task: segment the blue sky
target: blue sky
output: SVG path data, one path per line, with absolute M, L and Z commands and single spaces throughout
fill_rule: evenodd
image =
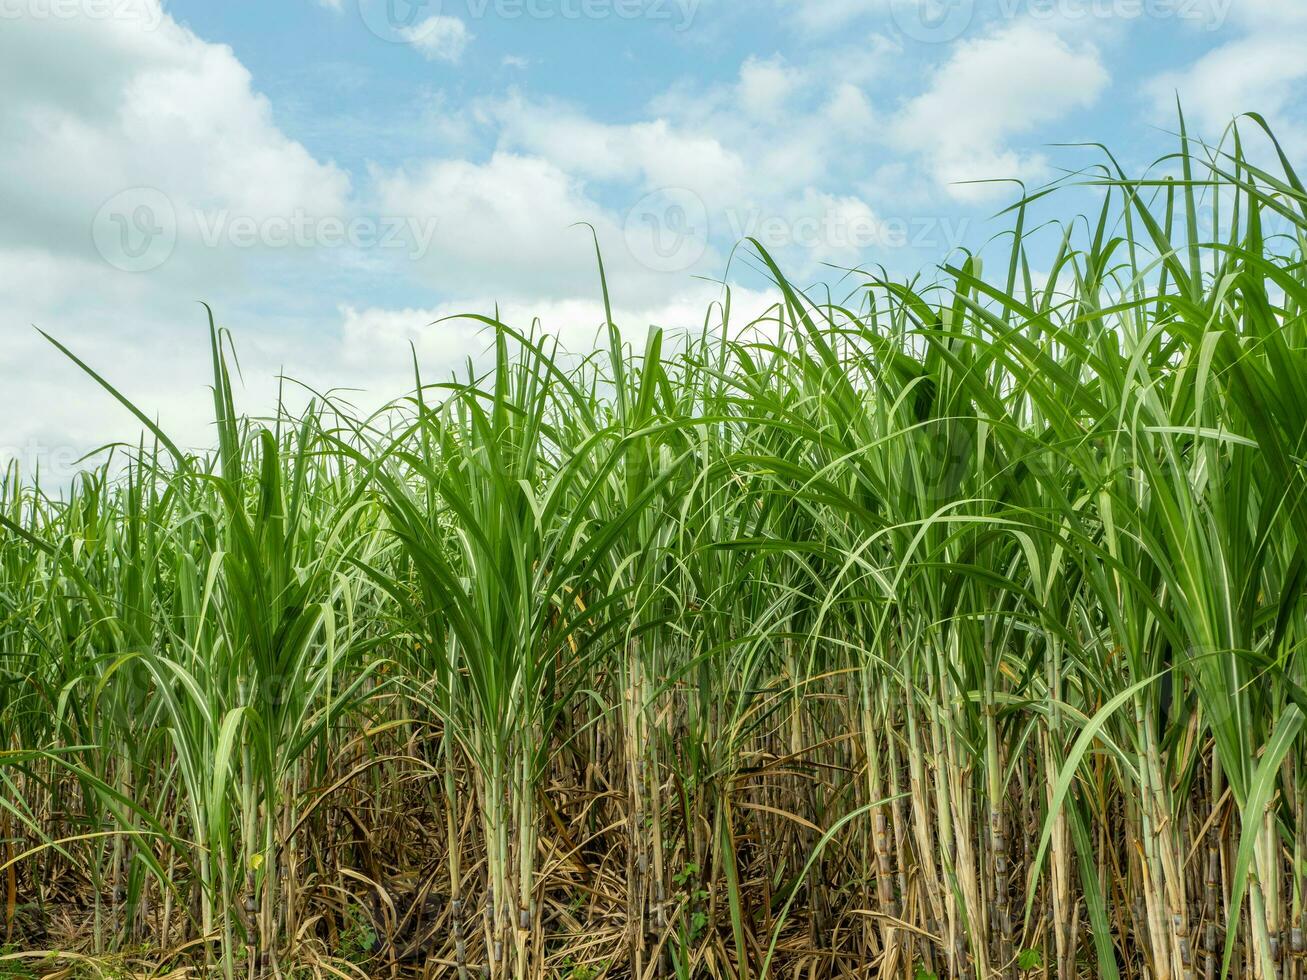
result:
M 1008 224 L 992 217 L 1014 198 L 1016 184 L 975 182 L 1010 177 L 1034 186 L 1097 160 L 1094 151 L 1053 145 L 1102 140 L 1134 171 L 1170 150 L 1177 92 L 1195 129 L 1215 139 L 1233 114 L 1253 109 L 1269 116 L 1292 153 L 1307 149 L 1307 5 L 1295 0 L 430 0 L 173 0 L 0 0 L 0 146 L 0 330 L 4 330 L 0 453 L 57 471 L 87 447 L 133 435 L 134 421 L 90 385 L 31 329 L 36 324 L 70 345 L 187 443 L 207 443 L 203 299 L 237 337 L 248 410 L 267 408 L 279 370 L 315 386 L 357 386 L 363 405 L 403 394 L 412 342 L 429 375 L 449 371 L 485 346 L 472 324 L 434 321 L 453 312 L 493 310 L 526 327 L 534 315 L 575 350 L 589 346 L 602 316 L 588 223 L 597 230 L 621 324 L 634 337 L 650 325 L 696 328 L 728 280 L 743 311 L 763 310 L 774 294 L 734 245 L 745 234 L 761 238 L 799 283 L 854 283 L 839 270 L 880 265 L 899 277 L 930 269 L 959 247 L 982 251 Z M 1045 214 L 1065 217 L 1093 201 L 1073 193 L 1056 198 Z

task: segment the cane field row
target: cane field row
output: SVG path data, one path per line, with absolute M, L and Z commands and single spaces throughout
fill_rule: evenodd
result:
M 740 252 L 771 281 L 776 304 L 742 323 L 726 291 L 695 332 L 603 325 L 595 352 L 563 352 L 540 328 L 482 318 L 488 355 L 451 379 L 415 371 L 412 391 L 373 413 L 324 393 L 259 417 L 241 414 L 233 339 L 211 316 L 213 449 L 189 452 L 70 349 L 86 380 L 139 419 L 144 440 L 91 458 L 71 485 L 53 486 L 11 466 L 0 480 L 0 977 L 429 978 L 1115 978 L 1297 980 L 1307 962 L 1307 381 L 1307 191 L 1259 117 L 1246 117 L 1214 147 L 1177 133 L 1175 151 L 1139 175 L 1108 155 L 1005 211 L 984 262 L 960 251 L 917 281 L 852 271 L 842 293 L 796 285 L 757 243 Z M 1040 216 L 1071 193 L 1095 206 L 1057 223 Z

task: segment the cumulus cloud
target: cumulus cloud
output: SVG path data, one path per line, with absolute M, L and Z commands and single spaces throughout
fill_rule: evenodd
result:
M 585 184 L 552 161 L 536 156 L 498 151 L 482 164 L 462 159 L 427 161 L 413 168 L 375 175 L 380 208 L 386 212 L 418 214 L 435 222 L 438 232 L 419 264 L 424 283 L 448 295 L 475 288 L 500 298 L 556 298 L 587 293 L 598 286 L 598 276 L 590 230 L 577 223 L 590 225 L 603 246 L 608 273 L 620 287 L 638 295 L 654 295 L 668 286 L 654 271 L 641 267 L 624 247 L 625 233 L 620 216 L 606 209 L 590 196 Z
M 1091 45 L 1075 45 L 1047 28 L 1023 21 L 977 39 L 960 41 L 932 79 L 931 86 L 904 106 L 893 122 L 892 137 L 901 148 L 919 153 L 932 174 L 956 199 L 973 200 L 993 196 L 1000 189 L 958 182 L 1011 177 L 1037 179 L 1045 174 L 1045 160 L 1039 153 L 1024 153 L 1007 146 L 1007 139 L 1094 104 L 1111 80 L 1097 49 Z
M 207 42 L 172 19 L 156 0 L 140 0 L 148 21 L 12 20 L 0 34 L 0 84 L 16 96 L 0 104 L 0 210 L 0 294 L 6 377 L 0 408 L 11 421 L 0 444 L 55 431 L 88 446 L 109 437 L 131 438 L 138 425 L 53 352 L 28 325 L 51 329 L 193 446 L 209 442 L 204 320 L 195 299 L 209 299 L 238 337 L 253 410 L 265 409 L 278 369 L 313 383 L 361 385 L 392 396 L 408 384 L 407 341 L 439 371 L 481 348 L 471 324 L 426 325 L 450 313 L 495 308 L 522 325 L 537 314 L 574 349 L 589 349 L 602 316 L 591 225 L 599 239 L 620 322 L 638 333 L 649 324 L 697 329 L 718 289 L 691 278 L 726 274 L 728 249 L 744 236 L 760 237 L 796 277 L 818 276 L 817 263 L 851 264 L 886 240 L 887 220 L 856 182 L 883 169 L 866 165 L 883 143 L 893 107 L 872 97 L 871 79 L 888 70 L 899 52 L 883 40 L 847 40 L 849 69 L 833 77 L 816 62 L 764 56 L 745 58 L 734 76 L 716 83 L 675 85 L 624 120 L 600 120 L 578 106 L 515 95 L 465 105 L 440 102 L 438 115 L 448 129 L 465 135 L 439 157 L 371 165 L 355 177 L 279 129 L 270 105 L 230 47 Z M 409 28 L 408 44 L 432 60 L 456 60 L 472 37 L 458 18 L 437 17 Z M 133 274 L 104 259 L 104 239 L 153 230 L 166 225 L 168 253 Z M 325 241 L 326 228 L 383 215 L 405 232 L 402 251 Z M 904 141 L 932 118 L 928 98 L 898 119 Z M 252 230 L 250 248 L 236 241 L 235 221 Z M 36 423 L 18 407 L 51 404 Z M 736 290 L 736 308 L 768 296 Z M 98 219 L 126 191 L 128 205 Z M 307 222 L 307 240 L 295 240 L 300 220 Z M 1088 49 L 1065 46 L 1074 63 Z M 953 83 L 969 83 L 964 62 Z
M 473 38 L 466 25 L 459 17 L 436 15 L 398 31 L 399 37 L 410 44 L 429 61 L 443 61 L 453 63 L 460 61 L 466 47 Z
M 748 167 L 739 153 L 708 132 L 679 126 L 666 117 L 626 124 L 600 123 L 571 106 L 555 103 L 536 103 L 517 96 L 494 105 L 493 115 L 500 129 L 500 139 L 505 146 L 540 156 L 569 173 L 592 179 L 627 181 L 646 188 L 670 186 L 691 188 L 708 197 L 743 185 Z
M 773 119 L 787 111 L 790 101 L 803 84 L 803 74 L 777 55 L 771 59 L 748 58 L 741 68 L 738 89 L 739 102 L 744 111 L 753 117 L 765 120 Z
M 1230 8 L 1227 32 L 1236 36 L 1208 50 L 1186 66 L 1158 74 L 1148 81 L 1145 90 L 1151 99 L 1155 117 L 1160 121 L 1173 119 L 1177 95 L 1187 116 L 1207 139 L 1216 138 L 1233 117 L 1254 110 L 1266 116 L 1280 138 L 1296 151 L 1307 149 L 1307 116 L 1300 108 L 1307 91 L 1307 63 L 1302 56 L 1307 47 L 1307 6 L 1294 0 L 1242 0 Z
M 824 35 L 846 28 L 852 24 L 874 15 L 881 16 L 887 13 L 891 0 L 823 0 L 816 2 L 809 0 L 782 0 L 793 21 L 803 30 L 811 34 Z
M 745 59 L 733 81 L 707 86 L 676 85 L 651 100 L 642 118 L 620 123 L 600 122 L 574 106 L 515 95 L 486 107 L 503 147 L 545 158 L 564 170 L 591 180 L 633 185 L 642 191 L 660 187 L 688 188 L 701 197 L 710 211 L 759 205 L 773 206 L 823 183 L 844 177 L 837 169 L 857 162 L 859 153 L 876 141 L 880 116 L 864 89 L 844 78 L 832 81 L 777 57 Z
M 378 352 L 382 352 L 390 390 L 399 391 L 412 382 L 411 350 L 416 350 L 425 376 L 434 377 L 460 371 L 467 359 L 484 366 L 494 338 L 486 324 L 467 315 L 498 316 L 499 321 L 524 332 L 537 323 L 538 329 L 559 342 L 562 351 L 576 355 L 589 353 L 597 344 L 605 344 L 605 309 L 596 289 L 593 295 L 550 300 L 508 301 L 489 307 L 481 299 L 451 300 L 429 308 L 346 307 L 342 309 L 341 349 L 344 363 L 352 371 L 378 369 Z M 612 316 L 627 340 L 639 346 L 650 327 L 662 328 L 670 337 L 701 332 L 707 322 L 711 330 L 728 329 L 735 337 L 765 315 L 782 299 L 778 291 L 736 288 L 731 291 L 731 323 L 722 324 L 723 288 L 707 283 L 688 283 L 682 290 L 651 305 L 615 305 Z
M 275 127 L 269 102 L 252 88 L 250 74 L 227 46 L 206 43 L 175 22 L 154 2 L 149 10 L 157 26 L 132 18 L 13 19 L 0 32 L 0 87 L 13 95 L 0 103 L 0 210 L 7 218 L 0 228 L 0 244 L 40 245 L 51 250 L 91 258 L 91 227 L 104 202 L 129 188 L 148 187 L 162 193 L 181 216 L 206 208 L 255 217 L 302 210 L 318 214 L 341 213 L 351 188 L 348 176 L 330 162 L 322 162 Z M 40 87 L 29 84 L 32 76 L 44 79 Z
M 56 335 L 112 377 L 186 439 L 208 442 L 204 405 L 204 326 L 197 298 L 227 299 L 232 309 L 245 299 L 265 306 L 265 316 L 244 345 L 253 363 L 279 363 L 296 334 L 276 329 L 287 305 L 224 267 L 226 252 L 203 245 L 196 215 L 220 212 L 255 222 L 287 214 L 342 215 L 352 187 L 346 172 L 316 156 L 276 127 L 270 106 L 230 48 L 206 42 L 171 18 L 156 0 L 139 0 L 121 9 L 134 16 L 5 19 L 0 35 L 0 85 L 9 95 L 0 105 L 0 266 L 0 370 L 7 381 L 0 391 L 4 446 L 88 447 L 112 438 L 133 439 L 138 425 L 41 339 L 32 324 Z M 126 272 L 105 259 L 105 245 L 157 228 L 165 232 L 170 249 L 148 273 Z
M 1254 109 L 1272 117 L 1279 116 L 1291 100 L 1295 100 L 1307 75 L 1307 60 L 1303 57 L 1305 38 L 1276 32 L 1247 36 L 1215 48 L 1183 70 L 1157 76 L 1148 86 L 1159 112 L 1173 114 L 1177 92 L 1186 111 L 1209 131 L 1218 131 L 1237 114 Z

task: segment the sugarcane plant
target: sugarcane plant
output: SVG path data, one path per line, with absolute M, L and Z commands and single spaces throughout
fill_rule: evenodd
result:
M 93 452 L 67 483 L 8 465 L 0 478 L 0 976 L 45 967 L 126 975 L 653 978 L 1154 976 L 1292 980 L 1307 966 L 1307 670 L 1307 469 L 1307 191 L 1265 121 L 1248 115 L 1208 146 L 1179 124 L 1176 149 L 1136 176 L 1106 152 L 1012 203 L 1005 234 L 916 278 L 848 269 L 845 290 L 800 288 L 758 241 L 741 246 L 771 289 L 766 310 L 742 319 L 730 287 L 691 330 L 618 323 L 601 260 L 595 350 L 569 353 L 539 325 L 476 316 L 487 350 L 446 378 L 415 354 L 412 391 L 372 412 L 285 381 L 265 416 L 240 413 L 240 366 L 230 334 L 209 317 L 214 448 L 186 450 L 126 391 L 55 339 L 105 400 L 140 423 L 141 440 Z M 1085 214 L 1063 222 L 1049 211 L 1071 198 Z

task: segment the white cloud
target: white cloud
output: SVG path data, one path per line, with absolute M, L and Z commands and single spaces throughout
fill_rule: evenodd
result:
M 270 106 L 230 47 L 204 42 L 148 0 L 155 30 L 120 21 L 8 21 L 0 35 L 0 85 L 13 96 L 0 103 L 0 313 L 0 370 L 9 382 L 0 393 L 0 448 L 34 435 L 85 446 L 113 437 L 133 437 L 137 423 L 49 348 L 28 326 L 35 322 L 68 342 L 190 446 L 209 443 L 204 320 L 195 298 L 209 299 L 238 339 L 251 410 L 265 409 L 278 368 L 313 385 L 364 385 L 379 398 L 407 390 L 407 341 L 414 339 L 432 371 L 446 370 L 485 345 L 470 323 L 425 326 L 442 315 L 500 305 L 503 317 L 525 327 L 536 315 L 573 350 L 589 350 L 602 319 L 597 268 L 587 221 L 598 234 L 620 322 L 634 338 L 649 324 L 697 330 L 718 289 L 690 277 L 725 274 L 725 255 L 708 246 L 693 265 L 662 273 L 627 240 L 627 212 L 650 188 L 687 188 L 703 198 L 716 244 L 755 231 L 754 217 L 779 222 L 783 266 L 802 278 L 820 261 L 853 263 L 860 250 L 839 237 L 841 230 L 880 228 L 884 220 L 868 195 L 850 191 L 884 136 L 886 108 L 868 88 L 900 52 L 880 38 L 828 48 L 848 68 L 832 75 L 823 64 L 750 57 L 732 80 L 704 87 L 687 83 L 655 99 L 627 121 L 597 120 L 576 107 L 514 96 L 468 109 L 439 102 L 433 115 L 462 141 L 444 157 L 371 167 L 358 181 L 279 129 Z M 295 248 L 256 252 L 200 243 L 194 215 L 219 213 L 260 222 L 292 216 L 389 215 L 435 224 L 435 236 L 421 253 L 302 248 L 296 261 L 323 263 L 299 279 L 280 274 Z M 132 276 L 106 265 L 92 247 L 91 222 L 106 200 L 132 187 L 157 188 L 177 213 L 177 253 L 158 269 Z M 412 27 L 409 42 L 428 59 L 456 60 L 472 37 L 462 20 L 441 17 Z M 915 123 L 950 122 L 926 95 L 899 118 L 899 137 L 924 154 L 940 144 L 919 136 Z M 1045 84 L 1038 73 L 1007 81 L 996 93 L 1044 119 L 1019 86 Z M 993 64 L 970 65 L 958 54 L 940 79 L 966 87 Z M 323 325 L 322 312 L 353 291 L 338 281 L 355 274 L 361 296 Z M 736 289 L 735 309 L 765 308 L 775 296 Z M 1000 115 L 969 92 L 960 113 Z M 1073 67 L 1088 59 L 1087 49 L 1063 47 Z M 1000 134 L 1018 133 L 1022 126 L 1004 115 Z
M 0 455 L 71 458 L 67 455 L 116 438 L 134 440 L 140 425 L 36 334 L 33 324 L 58 337 L 111 378 L 188 444 L 210 442 L 205 403 L 205 329 L 199 296 L 232 310 L 245 300 L 265 307 L 242 343 L 250 368 L 276 366 L 292 354 L 295 297 L 268 295 L 264 286 L 240 276 L 241 260 L 222 250 L 202 247 L 189 216 L 208 208 L 256 220 L 296 211 L 339 216 L 349 204 L 349 176 L 279 131 L 266 98 L 254 91 L 249 73 L 226 46 L 206 43 L 170 18 L 155 0 L 138 0 L 132 17 L 8 18 L 0 32 L 0 144 L 0 307 Z M 93 234 L 104 203 L 138 187 L 152 188 L 178 217 L 176 254 L 149 273 L 131 274 L 112 267 L 95 248 Z
M 893 123 L 892 134 L 900 148 L 918 152 L 937 180 L 956 198 L 977 200 L 1003 191 L 982 185 L 957 185 L 959 181 L 1016 177 L 1035 180 L 1046 172 L 1041 154 L 1017 151 L 1006 144 L 1009 138 L 1093 105 L 1111 80 L 1096 48 L 1091 45 L 1074 46 L 1052 31 L 1027 22 L 1020 22 L 979 39 L 957 42 L 947 62 L 933 76 L 929 90 L 907 102 Z
M 358 190 L 346 173 L 280 132 L 266 100 L 229 47 L 206 43 L 155 7 L 155 30 L 119 21 L 12 21 L 0 33 L 0 85 L 22 96 L 0 102 L 0 211 L 7 215 L 0 234 L 0 370 L 7 381 L 0 393 L 0 456 L 27 445 L 84 449 L 113 438 L 134 440 L 139 424 L 30 329 L 35 323 L 70 345 L 186 445 L 210 443 L 204 317 L 195 299 L 205 297 L 236 335 L 249 392 L 241 403 L 255 411 L 267 409 L 279 368 L 314 384 L 361 385 L 388 397 L 404 391 L 408 375 L 387 370 L 387 359 L 406 356 L 384 345 L 385 331 L 360 344 L 350 316 L 324 331 L 319 315 L 321 277 L 366 269 L 369 288 L 398 281 L 468 300 L 442 304 L 442 310 L 490 309 L 500 299 L 523 318 L 532 310 L 558 321 L 580 347 L 592 341 L 600 286 L 592 239 L 580 220 L 598 231 L 614 296 L 629 303 L 633 321 L 698 325 L 706 312 L 703 294 L 683 294 L 689 271 L 662 274 L 642 266 L 626 245 L 622 208 L 600 205 L 581 178 L 586 174 L 531 153 L 496 152 L 480 164 L 461 159 L 420 160 L 405 168 L 374 168 Z M 197 214 L 275 222 L 297 213 L 345 219 L 361 212 L 436 221 L 436 236 L 420 261 L 406 261 L 406 254 L 316 248 L 244 251 L 223 240 L 207 246 L 198 240 Z M 91 244 L 93 219 L 105 201 L 135 186 L 159 189 L 176 215 L 177 251 L 161 265 L 137 275 L 107 265 Z M 717 153 L 727 178 L 743 179 L 739 164 L 712 141 L 656 120 L 639 125 L 640 156 L 651 180 L 682 182 Z M 443 332 L 454 343 L 432 359 L 447 364 L 477 347 L 476 337 Z M 282 278 L 279 273 L 292 254 L 325 264 L 309 276 Z M 724 260 L 708 250 L 701 271 L 721 272 Z M 617 174 L 635 157 L 613 164 Z
M 629 122 L 600 122 L 573 106 L 552 101 L 534 101 L 519 94 L 481 106 L 481 119 L 497 132 L 500 150 L 546 160 L 562 173 L 587 180 L 587 196 L 596 201 L 633 202 L 647 192 L 671 188 L 667 203 L 682 213 L 656 206 L 671 219 L 663 231 L 670 235 L 679 227 L 695 227 L 705 219 L 712 243 L 724 251 L 749 236 L 764 239 L 793 275 L 821 277 L 820 262 L 855 264 L 886 241 L 882 221 L 869 202 L 846 192 L 850 182 L 863 179 L 863 161 L 883 137 L 883 119 L 864 88 L 841 77 L 832 81 L 818 71 L 777 58 L 748 58 L 733 81 L 701 89 L 684 83 L 650 101 L 647 118 Z M 695 270 L 720 275 L 717 256 L 711 250 Z M 879 61 L 895 52 L 877 42 L 869 49 Z M 649 243 L 656 252 L 661 240 L 656 233 Z M 895 198 L 898 218 L 908 218 Z
M 646 187 L 687 187 L 706 197 L 737 189 L 745 182 L 747 167 L 743 159 L 711 134 L 678 126 L 664 117 L 630 124 L 601 124 L 569 106 L 553 103 L 538 104 L 516 97 L 497 104 L 492 110 L 503 145 L 541 156 L 566 172 L 594 179 L 628 181 Z
M 212 445 L 212 401 L 204 387 L 212 380 L 207 361 L 207 324 L 202 307 L 190 296 L 181 296 L 152 284 L 147 277 L 123 275 L 97 261 L 54 256 L 42 249 L 0 249 L 0 375 L 6 382 L 0 389 L 0 459 L 16 458 L 28 469 L 39 464 L 48 478 L 67 479 L 81 453 L 117 439 L 135 444 L 141 429 L 139 422 L 33 328 L 41 328 L 67 346 L 109 380 L 184 446 L 205 447 Z M 244 321 L 237 331 L 248 399 L 243 404 L 261 409 L 273 403 L 277 367 L 292 363 L 303 346 L 296 333 L 279 329 L 274 316 L 261 323 Z
M 377 175 L 378 194 L 382 210 L 427 215 L 439 221 L 438 245 L 427 258 L 434 286 L 447 290 L 476 282 L 496 281 L 531 294 L 576 281 L 570 265 L 585 252 L 584 233 L 572 232 L 578 247 L 566 250 L 561 244 L 573 222 L 589 220 L 605 225 L 603 211 L 585 196 L 583 186 L 554 164 L 537 158 L 497 152 L 483 165 L 460 159 L 429 161 L 412 170 Z
M 454 16 L 436 15 L 397 32 L 401 39 L 409 43 L 427 59 L 456 63 L 460 60 L 468 44 L 474 38 L 462 20 Z
M 1296 0 L 1242 0 L 1230 10 L 1230 19 L 1241 35 L 1208 50 L 1185 67 L 1155 75 L 1146 85 L 1157 120 L 1173 121 L 1177 94 L 1186 115 L 1206 139 L 1215 139 L 1236 115 L 1254 110 L 1267 117 L 1279 137 L 1298 153 L 1307 149 L 1307 120 L 1300 108 L 1307 89 L 1307 6 Z
M 499 298 L 559 298 L 589 294 L 599 286 L 591 231 L 577 224 L 584 221 L 593 227 L 604 252 L 606 270 L 616 290 L 639 300 L 664 293 L 673 279 L 641 266 L 627 249 L 620 215 L 605 209 L 589 195 L 585 184 L 550 160 L 499 150 L 482 165 L 460 159 L 429 161 L 413 169 L 375 174 L 380 209 L 387 213 L 416 215 L 438 222 L 436 238 L 418 268 L 423 283 L 448 295 L 466 295 L 469 290 Z
M 1307 7 L 1298 0 L 1207 0 L 1216 8 L 1209 19 L 1215 19 L 1226 12 L 1232 19 L 1249 30 L 1277 32 L 1286 30 L 1307 28 Z
M 872 15 L 885 15 L 888 11 L 891 0 L 783 0 L 793 20 L 802 30 L 812 34 L 825 35 L 847 27 L 852 23 Z
M 429 379 L 460 370 L 467 357 L 484 366 L 493 334 L 483 322 L 468 317 L 468 313 L 499 317 L 500 322 L 525 332 L 537 321 L 540 330 L 558 341 L 563 352 L 585 355 L 604 342 L 605 310 L 597 289 L 584 298 L 514 300 L 499 304 L 497 310 L 482 300 L 454 300 L 424 309 L 342 308 L 341 353 L 344 366 L 351 373 L 384 370 L 390 392 L 406 391 L 412 380 L 410 344 L 416 350 L 424 377 Z M 650 327 L 660 327 L 670 336 L 700 333 L 707 318 L 710 329 L 721 329 L 722 288 L 706 283 L 690 283 L 676 294 L 649 306 L 615 305 L 612 315 L 627 341 L 639 345 Z M 781 300 L 778 290 L 732 289 L 730 333 L 736 336 Z
M 1255 110 L 1271 117 L 1279 116 L 1291 99 L 1296 99 L 1303 81 L 1307 78 L 1307 36 L 1268 32 L 1236 40 L 1210 51 L 1184 70 L 1159 76 L 1148 85 L 1160 112 L 1173 116 L 1177 91 L 1187 116 L 1191 114 L 1208 133 L 1217 133 L 1239 113 Z
M 144 186 L 160 190 L 181 214 L 208 207 L 254 217 L 303 209 L 318 214 L 341 213 L 350 190 L 349 177 L 330 163 L 322 163 L 276 127 L 268 101 L 253 90 L 250 75 L 227 46 L 205 43 L 163 13 L 155 4 L 156 29 L 134 19 L 8 19 L 0 36 L 0 88 L 11 94 L 0 105 L 0 211 L 7 217 L 0 229 L 0 243 L 36 245 L 89 258 L 92 222 L 103 203 L 125 189 Z
M 847 132 L 867 131 L 877 123 L 877 115 L 870 101 L 864 91 L 855 85 L 845 82 L 837 84 L 827 101 L 822 114 L 831 124 Z
M 746 60 L 740 71 L 738 94 L 741 105 L 748 115 L 762 120 L 775 119 L 788 111 L 790 101 L 803 84 L 803 76 L 801 72 L 785 62 L 780 56 L 765 60 L 752 57 Z
M 703 88 L 680 84 L 652 99 L 643 118 L 623 123 L 599 122 L 573 106 L 515 95 L 486 107 L 486 119 L 496 127 L 501 147 L 541 156 L 566 171 L 593 180 L 634 185 L 641 190 L 662 187 L 688 188 L 703 198 L 710 211 L 779 202 L 835 178 L 833 169 L 856 161 L 858 152 L 879 138 L 878 113 L 864 89 L 842 77 L 835 80 L 780 59 L 747 58 L 733 81 Z M 880 60 L 887 52 L 877 45 L 873 60 Z

